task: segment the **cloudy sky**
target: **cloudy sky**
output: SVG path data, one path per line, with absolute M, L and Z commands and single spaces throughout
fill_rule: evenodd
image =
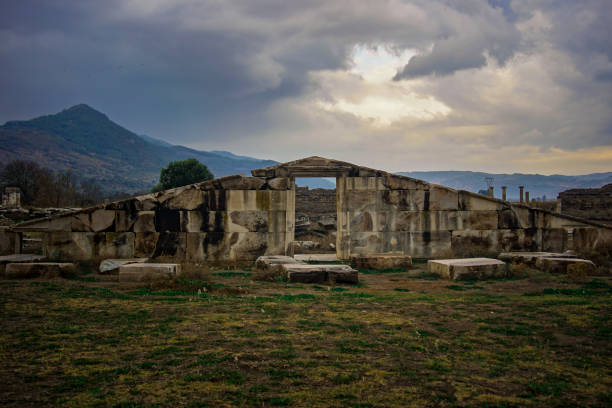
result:
M 220 149 L 251 156 L 285 161 L 318 154 L 391 171 L 442 170 L 467 170 L 577 174 L 612 170 L 612 8 L 609 0 L 576 1 L 528 0 L 424 0 L 420 1 L 284 0 L 3 0 L 0 4 L 0 122 L 54 113 L 77 103 L 87 103 L 134 132 L 205 150 Z

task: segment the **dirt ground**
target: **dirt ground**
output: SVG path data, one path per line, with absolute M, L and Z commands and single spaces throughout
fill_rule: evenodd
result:
M 144 407 L 154 406 L 223 407 L 228 406 L 361 407 L 427 407 L 450 406 L 503 407 L 526 406 L 549 407 L 612 406 L 612 285 L 610 277 L 589 278 L 573 283 L 566 277 L 526 271 L 525 278 L 452 283 L 427 274 L 423 263 L 407 271 L 361 271 L 359 285 L 332 286 L 252 281 L 252 270 L 212 268 L 202 271 L 200 278 L 153 285 L 119 284 L 114 277 L 102 277 L 84 268 L 80 277 L 69 280 L 0 281 L 0 402 L 3 407 L 52 406 L 82 407 L 87 406 Z

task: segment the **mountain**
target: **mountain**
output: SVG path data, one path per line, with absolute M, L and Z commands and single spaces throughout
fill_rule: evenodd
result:
M 207 165 L 216 177 L 243 173 L 248 174 L 252 169 L 270 166 L 278 162 L 228 154 L 220 154 L 192 149 L 182 146 L 174 146 L 162 141 L 145 136 L 140 136 L 111 121 L 106 115 L 82 103 L 56 114 L 39 117 L 28 121 L 10 121 L 0 127 L 0 164 L 16 159 L 32 160 L 53 170 L 73 170 L 82 177 L 94 178 L 108 191 L 118 191 L 131 192 L 147 190 L 154 185 L 162 168 L 172 161 L 195 158 Z
M 399 174 L 454 188 L 476 192 L 487 189 L 486 178 L 492 178 L 496 197 L 501 197 L 501 186 L 507 186 L 507 199 L 518 200 L 519 196 L 519 186 L 525 186 L 525 191 L 530 191 L 530 198 L 537 198 L 556 199 L 559 192 L 574 188 L 596 188 L 612 182 L 612 172 L 573 176 L 557 175 L 522 174 L 518 173 L 510 174 L 497 174 L 480 172 L 462 171 L 418 171 L 414 172 L 400 172 Z
M 168 147 L 170 147 L 175 146 L 165 141 L 158 139 L 157 139 L 143 134 L 139 135 L 138 136 L 146 141 L 147 141 L 156 145 Z

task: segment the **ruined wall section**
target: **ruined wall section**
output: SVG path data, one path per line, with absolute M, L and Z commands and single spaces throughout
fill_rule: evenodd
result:
M 44 231 L 43 248 L 51 259 L 96 260 L 107 258 L 119 258 L 142 257 L 157 258 L 166 257 L 178 262 L 226 261 L 253 260 L 264 254 L 286 254 L 293 240 L 295 193 L 290 178 L 265 179 L 232 176 L 138 197 L 91 208 L 61 216 L 19 224 L 15 229 L 21 231 Z
M 559 197 L 561 204 L 561 209 L 562 213 L 595 221 L 612 224 L 612 184 L 608 184 L 600 188 L 582 189 L 572 189 L 559 193 Z
M 337 183 L 338 199 L 338 255 L 345 260 L 350 254 L 361 253 L 400 252 L 417 257 L 436 257 L 494 255 L 503 251 L 563 251 L 569 249 L 581 251 L 612 243 L 612 230 L 571 217 L 562 216 L 523 205 L 514 205 L 507 202 L 465 191 L 460 191 L 399 176 L 388 175 L 369 177 L 339 177 Z

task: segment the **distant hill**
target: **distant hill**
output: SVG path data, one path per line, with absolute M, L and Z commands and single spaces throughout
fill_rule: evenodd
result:
M 94 178 L 108 191 L 118 191 L 131 192 L 148 190 L 155 184 L 161 169 L 171 161 L 195 158 L 207 165 L 216 177 L 242 173 L 249 174 L 251 169 L 267 167 L 278 163 L 270 160 L 261 160 L 244 156 L 236 156 L 230 153 L 221 154 L 196 150 L 181 146 L 175 146 L 160 140 L 138 135 L 113 122 L 105 115 L 82 103 L 56 114 L 39 117 L 28 121 L 10 121 L 0 127 L 0 163 L 6 163 L 15 159 L 32 160 L 53 170 L 73 170 L 83 177 Z
M 530 198 L 544 198 L 551 200 L 556 199 L 559 192 L 574 188 L 592 188 L 599 187 L 612 182 L 612 172 L 573 176 L 555 175 L 548 176 L 536 174 L 496 174 L 480 172 L 462 171 L 419 171 L 415 172 L 400 172 L 399 174 L 454 188 L 476 192 L 487 189 L 486 177 L 492 177 L 496 197 L 501 197 L 501 186 L 508 186 L 507 195 L 508 199 L 519 200 L 519 185 L 525 186 L 525 191 L 530 191 Z

